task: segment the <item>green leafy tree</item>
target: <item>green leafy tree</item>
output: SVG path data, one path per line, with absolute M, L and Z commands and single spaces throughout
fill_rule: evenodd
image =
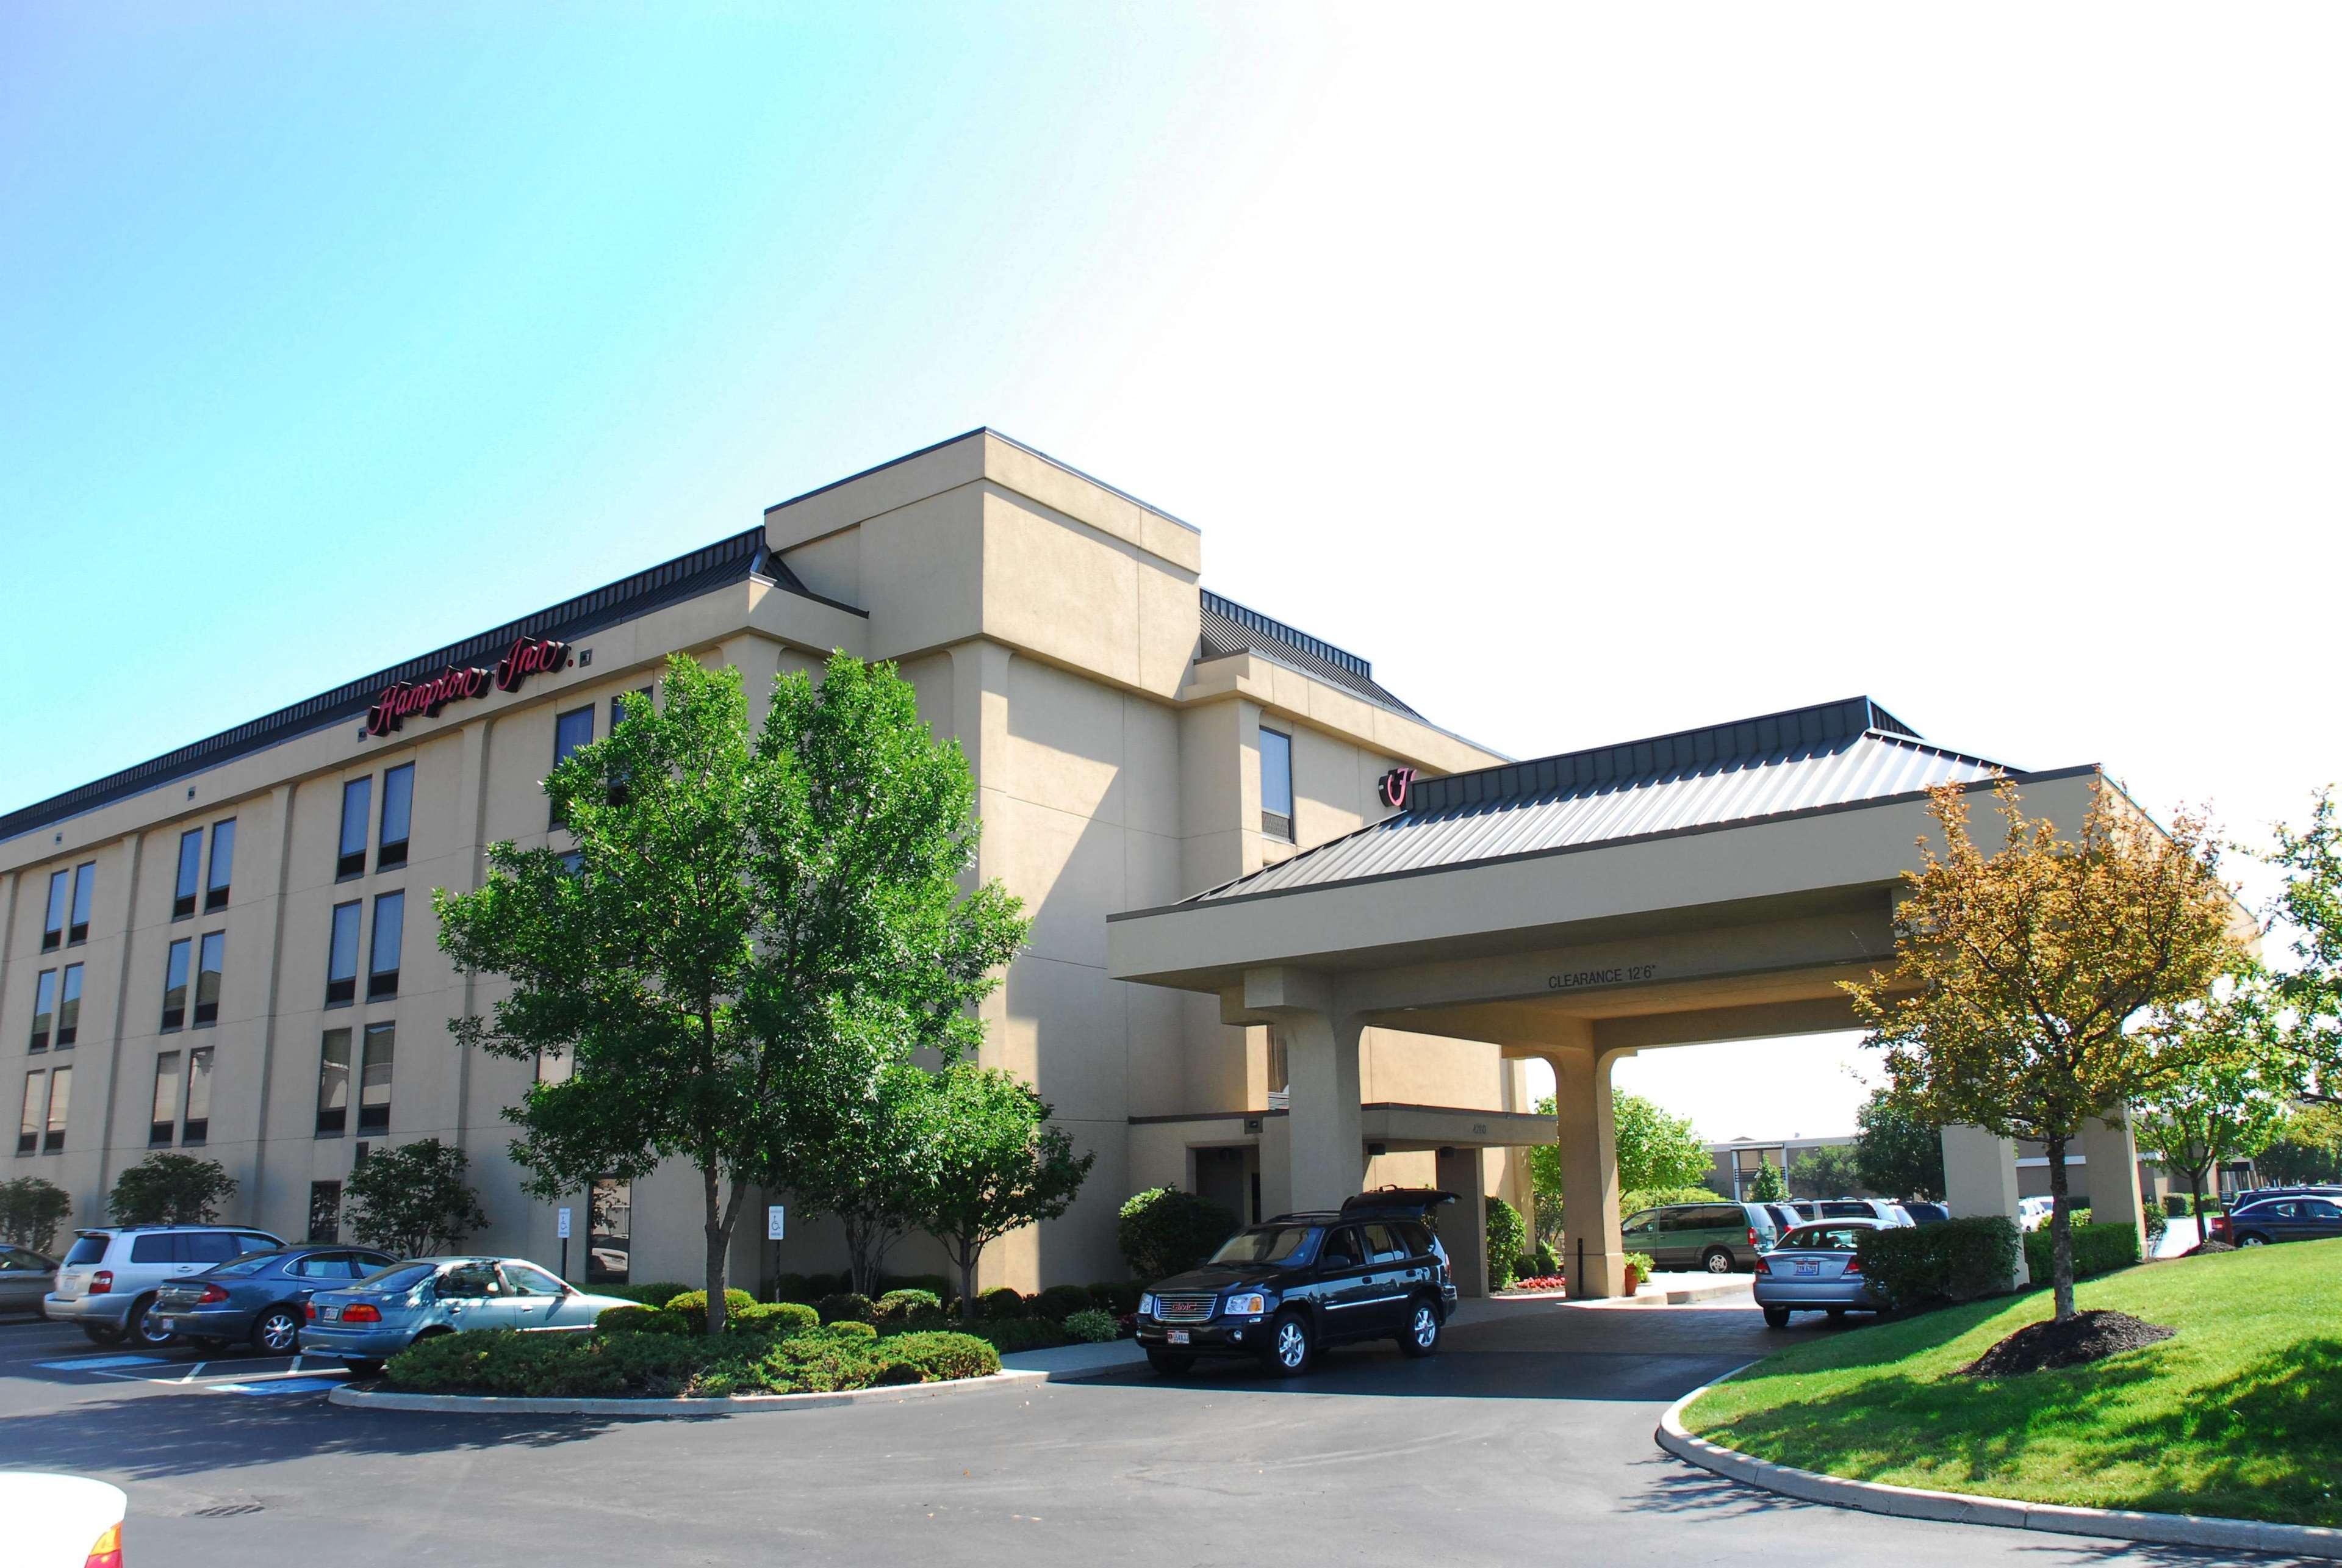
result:
M 1769 1161 L 1763 1161 L 1751 1180 L 1747 1191 L 1747 1200 L 1762 1203 L 1787 1199 L 1787 1191 L 1781 1170 Z
M 476 1194 L 465 1179 L 468 1159 L 462 1150 L 433 1137 L 375 1152 L 355 1168 L 345 1184 L 355 1239 L 408 1258 L 455 1251 L 465 1238 L 489 1223 Z
M 1940 1128 L 1908 1114 L 1886 1090 L 1876 1090 L 1857 1113 L 1858 1133 L 1854 1146 L 1857 1185 L 1887 1197 L 1939 1201 L 1947 1191 Z
M 845 1232 L 852 1292 L 875 1298 L 887 1251 L 916 1225 L 933 1184 L 934 1118 L 939 1101 L 930 1074 L 913 1062 L 894 1057 L 880 1047 L 881 1064 L 868 1077 L 848 1077 L 833 1111 L 828 1138 L 804 1141 L 776 1166 L 785 1170 L 789 1189 L 807 1216 L 835 1215 Z
M 1681 1188 L 1701 1184 L 1712 1170 L 1713 1161 L 1689 1119 L 1674 1116 L 1647 1098 L 1618 1091 L 1613 1101 L 1615 1161 L 1621 1191 Z M 1561 1157 L 1557 1142 L 1545 1141 L 1530 1147 L 1528 1158 L 1539 1238 L 1556 1244 L 1561 1238 L 1564 1209 Z M 1547 1095 L 1536 1102 L 1536 1113 L 1550 1120 L 1557 1115 L 1556 1098 Z
M 1499 1289 L 1509 1287 L 1518 1276 L 1518 1261 L 1526 1240 L 1526 1225 L 1517 1210 L 1500 1195 L 1489 1194 L 1485 1199 L 1484 1255 L 1486 1259 L 1490 1287 Z
M 45 1255 L 51 1251 L 57 1231 L 72 1209 L 71 1196 L 62 1188 L 37 1177 L 20 1177 L 0 1183 L 0 1238 Z
M 2327 1182 L 2342 1180 L 2342 1109 L 2327 1103 L 2297 1106 L 2280 1121 L 2268 1144 L 2252 1158 L 2262 1179 L 2281 1184 Z
M 118 1225 L 138 1225 L 209 1223 L 216 1218 L 219 1204 L 236 1191 L 237 1184 L 217 1162 L 173 1152 L 156 1152 L 121 1172 L 108 1199 L 109 1212 Z
M 1886 1059 L 1890 1092 L 1906 1113 L 1926 1121 L 1979 1125 L 2002 1137 L 2037 1140 L 2046 1146 L 2053 1197 L 2052 1278 L 2056 1319 L 2075 1315 L 2067 1152 L 2087 1120 L 2160 1093 L 2192 1066 L 2183 1049 L 2162 1049 L 2132 1025 L 2153 1010 L 2176 1008 L 2201 996 L 2243 960 L 2237 903 L 2219 875 L 2218 850 L 2200 819 L 2181 814 L 2165 833 L 2109 789 L 2100 789 L 2077 835 L 2062 839 L 2048 820 L 2026 818 L 2014 784 L 2004 778 L 1996 788 L 2006 834 L 1994 852 L 1970 838 L 1966 797 L 1956 785 L 1934 790 L 1930 808 L 1943 842 L 1921 839 L 1922 868 L 1907 874 L 1895 916 L 1896 970 L 1845 986 Z
M 2331 787 L 2316 792 L 2309 825 L 2297 830 L 2281 823 L 2276 828 L 2276 849 L 2266 859 L 2284 873 L 2284 880 L 2269 914 L 2271 926 L 2288 931 L 2291 963 L 2272 966 L 2271 982 L 2275 1001 L 2285 1010 L 2276 1018 L 2281 1042 L 2297 1056 L 2303 1099 L 2329 1104 L 2342 1100 L 2342 826 Z
M 2136 1144 L 2187 1180 L 2191 1213 L 2201 1213 L 2209 1181 L 2225 1162 L 2256 1156 L 2274 1139 L 2305 1079 L 2307 1063 L 2277 1026 L 2275 992 L 2257 971 L 2247 971 L 2202 1001 L 2158 1011 L 2142 1030 L 2147 1039 L 2187 1063 L 2181 1075 L 2133 1107 L 2132 1124 Z
M 751 733 L 739 672 L 670 657 L 657 703 L 629 694 L 612 735 L 571 755 L 546 780 L 545 792 L 576 843 L 575 871 L 556 849 L 492 846 L 486 883 L 473 894 L 435 894 L 443 947 L 464 970 L 507 977 L 512 988 L 489 1016 L 454 1020 L 458 1040 L 516 1060 L 565 1052 L 571 1075 L 537 1084 L 505 1115 L 522 1130 L 512 1149 L 535 1195 L 549 1201 L 602 1178 L 639 1181 L 669 1158 L 688 1161 L 701 1182 L 709 1334 L 725 1332 L 727 1256 L 750 1191 L 789 1188 L 791 1172 L 866 1101 L 886 1062 L 927 1044 L 953 1056 L 981 1037 L 972 1005 L 993 988 L 1026 930 L 1016 901 L 995 884 L 962 890 L 978 840 L 969 772 L 956 745 L 934 741 L 893 667 L 867 665 L 838 652 L 817 687 L 801 673 L 777 678 L 765 724 Z
M 964 1316 L 975 1317 L 975 1277 L 981 1252 L 994 1240 L 1066 1212 L 1095 1162 L 1095 1153 L 1075 1154 L 1068 1134 L 1051 1122 L 1052 1109 L 1033 1088 L 1011 1073 L 959 1061 L 945 1069 L 937 1080 L 931 1185 L 920 1216 L 924 1229 L 941 1241 L 958 1272 Z
M 1117 1218 L 1116 1237 L 1118 1247 L 1136 1281 L 1148 1284 L 1184 1271 L 1202 1262 L 1240 1226 L 1237 1216 L 1219 1203 L 1175 1187 L 1157 1187 L 1136 1193 L 1124 1202 Z
M 1792 1162 L 1788 1174 L 1789 1183 L 1799 1196 L 1809 1198 L 1851 1196 L 1862 1185 L 1857 1157 L 1852 1146 L 1822 1145 L 1803 1152 Z

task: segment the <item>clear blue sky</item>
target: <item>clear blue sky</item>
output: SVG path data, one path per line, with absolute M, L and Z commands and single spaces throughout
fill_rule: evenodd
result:
M 2105 761 L 2155 810 L 2207 799 L 2248 839 L 2342 772 L 2330 694 L 2342 418 L 2342 97 L 2330 90 L 2342 14 L 2315 4 L 2226 13 L 2082 5 L 1934 15 L 1827 2 L 1801 9 L 1551 7 L 1451 15 L 1233 6 L 9 6 L 0 23 L 0 810 L 23 804 L 754 524 L 766 503 L 988 422 L 1199 524 L 1210 585 L 1367 655 L 1390 687 L 1448 727 L 1525 757 L 1867 691 L 1930 737 L 2027 768 Z M 1668 1052 L 1629 1066 L 1715 1134 L 1838 1131 L 1859 1093 Z

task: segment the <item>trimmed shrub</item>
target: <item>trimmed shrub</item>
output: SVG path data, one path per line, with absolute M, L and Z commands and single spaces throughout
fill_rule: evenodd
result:
M 1492 1289 L 1508 1286 L 1518 1272 L 1516 1264 L 1527 1234 L 1520 1212 L 1503 1198 L 1491 1194 L 1486 1200 L 1486 1249 Z
M 881 1275 L 877 1282 L 880 1298 L 904 1291 L 923 1291 L 935 1296 L 939 1303 L 953 1292 L 953 1283 L 941 1274 Z
M 882 1342 L 877 1352 L 881 1368 L 876 1382 L 882 1384 L 944 1381 L 988 1376 L 1000 1371 L 999 1354 L 991 1344 L 973 1335 L 948 1332 L 920 1332 L 896 1336 Z
M 773 1301 L 815 1304 L 826 1296 L 848 1292 L 851 1288 L 850 1276 L 845 1272 L 807 1274 L 785 1271 L 776 1277 L 772 1292 Z
M 1137 1281 L 1094 1283 L 1088 1287 L 1094 1305 L 1118 1317 L 1135 1314 L 1143 1288 Z
M 1046 1288 L 1033 1299 L 1033 1308 L 1036 1315 L 1046 1320 L 1062 1322 L 1074 1313 L 1091 1310 L 1095 1304 L 1088 1288 L 1077 1285 L 1061 1284 Z
M 1094 1308 L 1087 1308 L 1071 1313 L 1064 1320 L 1062 1327 L 1067 1337 L 1075 1342 L 1084 1343 L 1110 1342 L 1120 1338 L 1120 1326 L 1115 1315 Z
M 840 1320 L 834 1322 L 821 1325 L 814 1332 L 823 1337 L 840 1342 L 855 1342 L 876 1340 L 878 1336 L 876 1328 L 870 1323 L 856 1320 Z
M 1010 1287 L 1000 1287 L 981 1293 L 977 1298 L 976 1309 L 979 1318 L 994 1321 L 1007 1321 L 1026 1319 L 1033 1316 L 1031 1302 Z
M 1070 1342 L 1066 1332 L 1059 1325 L 1037 1319 L 1013 1319 L 1009 1320 L 982 1320 L 964 1326 L 965 1332 L 984 1340 L 1002 1352 L 1058 1347 Z
M 756 1303 L 736 1309 L 728 1322 L 730 1327 L 739 1332 L 791 1334 L 807 1331 L 819 1326 L 819 1318 L 815 1309 L 803 1303 L 792 1302 Z
M 1892 1307 L 1907 1310 L 1939 1302 L 1958 1302 L 2005 1291 L 2014 1271 L 2017 1237 L 2015 1224 L 2004 1216 L 1956 1219 L 1930 1226 L 1867 1231 L 1857 1239 L 1857 1256 L 1866 1276 Z
M 845 1322 L 869 1323 L 876 1321 L 875 1305 L 868 1297 L 850 1292 L 841 1292 L 824 1296 L 817 1304 L 820 1321 L 825 1324 Z
M 1116 1230 L 1117 1245 L 1139 1281 L 1149 1283 L 1184 1271 L 1205 1261 L 1239 1226 L 1236 1216 L 1218 1204 L 1174 1188 L 1163 1187 L 1143 1191 L 1127 1200 L 1121 1209 Z
M 2137 1264 L 2141 1261 L 2137 1233 L 2131 1225 L 2119 1223 L 2097 1224 L 2076 1223 L 2072 1228 L 2074 1271 L 2077 1280 Z M 2053 1236 L 2047 1225 L 2023 1237 L 2027 1266 L 2034 1285 L 2047 1286 L 2053 1278 Z
M 684 1319 L 691 1333 L 704 1335 L 707 1332 L 706 1295 L 705 1290 L 692 1290 L 681 1293 L 666 1302 L 664 1311 Z M 756 1304 L 747 1291 L 727 1288 L 725 1293 L 727 1314 L 736 1314 Z
M 693 1287 L 686 1283 L 676 1282 L 654 1282 L 635 1285 L 596 1285 L 586 1287 L 592 1293 L 619 1298 L 652 1307 L 662 1307 L 676 1296 L 689 1292 Z
M 835 1335 L 826 1329 L 796 1335 L 775 1343 L 756 1364 L 756 1373 L 765 1386 L 776 1392 L 827 1392 L 869 1386 L 879 1371 L 875 1341 L 864 1342 L 851 1336 Z
M 940 1329 L 946 1321 L 941 1301 L 937 1293 L 920 1289 L 901 1289 L 887 1292 L 875 1304 L 873 1320 L 883 1332 L 892 1333 Z
M 542 1397 L 663 1397 L 837 1390 L 984 1375 L 998 1370 L 997 1353 L 979 1338 L 947 1332 L 911 1333 L 881 1342 L 867 1324 L 845 1323 L 806 1329 L 777 1340 L 746 1334 L 713 1342 L 702 1336 L 632 1332 L 587 1335 L 477 1332 L 435 1336 L 393 1357 L 388 1371 L 393 1386 L 425 1392 Z

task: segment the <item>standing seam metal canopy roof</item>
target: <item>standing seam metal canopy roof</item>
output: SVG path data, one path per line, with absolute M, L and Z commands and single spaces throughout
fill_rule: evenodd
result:
M 1645 739 L 1416 782 L 1402 812 L 1185 901 L 1194 904 L 1723 824 L 1911 794 L 1943 782 L 1976 783 L 2015 769 L 1932 746 L 1867 697 Z

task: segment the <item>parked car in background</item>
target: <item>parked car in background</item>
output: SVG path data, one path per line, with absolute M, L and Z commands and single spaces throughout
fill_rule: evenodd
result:
M 1916 1220 L 1902 1205 L 1888 1200 L 1842 1198 L 1798 1201 L 1791 1206 L 1798 1212 L 1801 1225 L 1836 1219 L 1874 1219 L 1886 1227 L 1907 1227 L 1917 1223 Z
M 168 1282 L 159 1288 L 151 1315 L 157 1329 L 211 1351 L 241 1342 L 266 1353 L 286 1354 L 296 1351 L 307 1299 L 317 1290 L 344 1288 L 397 1262 L 396 1258 L 376 1250 L 339 1245 L 307 1245 L 245 1255 L 197 1274 Z
M 158 1290 L 166 1282 L 198 1272 L 246 1253 L 284 1248 L 285 1242 L 274 1234 L 250 1228 L 210 1225 L 95 1228 L 80 1231 L 58 1267 L 55 1289 L 44 1298 L 44 1312 L 53 1321 L 76 1323 L 94 1342 L 111 1345 L 127 1338 L 148 1349 L 168 1344 L 172 1333 L 147 1321 Z
M 1764 1205 L 1773 1216 L 1779 1231 L 1785 1232 L 1807 1222 L 1805 1216 L 1801 1215 L 1792 1202 L 1785 1200 L 1769 1202 Z
M 2028 1232 L 2036 1231 L 2049 1223 L 2054 1212 L 2055 1202 L 2054 1198 L 2047 1196 L 2019 1198 L 2017 1208 L 2017 1220 L 2021 1230 Z
M 2320 1196 L 2263 1199 L 2211 1217 L 2211 1238 L 2240 1248 L 2286 1241 L 2342 1237 L 2342 1200 Z
M 440 1257 L 396 1263 L 345 1287 L 311 1294 L 298 1342 L 300 1352 L 340 1358 L 360 1372 L 377 1371 L 385 1360 L 425 1336 L 471 1330 L 572 1331 L 590 1329 L 603 1310 L 638 1303 L 578 1290 L 527 1260 L 489 1257 Z
M 4 1521 L 10 1568 L 122 1568 L 122 1528 L 126 1513 L 127 1495 L 118 1487 L 94 1479 L 53 1473 L 0 1471 L 0 1521 Z
M 28 1248 L 10 1243 L 0 1243 L 0 1312 L 25 1312 L 39 1315 L 43 1311 L 43 1298 L 55 1288 L 56 1261 Z
M 1907 1201 L 1899 1206 L 1908 1214 L 1913 1225 L 1926 1226 L 1947 1222 L 1951 1217 L 1947 1206 L 1939 1202 L 1918 1201 Z
M 1793 1312 L 1820 1310 L 1837 1322 L 1850 1310 L 1881 1312 L 1885 1305 L 1861 1271 L 1855 1251 L 1863 1233 L 1891 1227 L 1879 1219 L 1848 1217 L 1811 1223 L 1791 1231 L 1758 1259 L 1753 1293 L 1769 1328 L 1786 1327 Z
M 1754 1268 L 1758 1253 L 1777 1241 L 1783 1228 L 1769 1204 L 1724 1202 L 1672 1205 L 1636 1211 L 1624 1221 L 1621 1231 L 1624 1251 L 1648 1253 L 1657 1269 L 1701 1270 L 1718 1274 Z

